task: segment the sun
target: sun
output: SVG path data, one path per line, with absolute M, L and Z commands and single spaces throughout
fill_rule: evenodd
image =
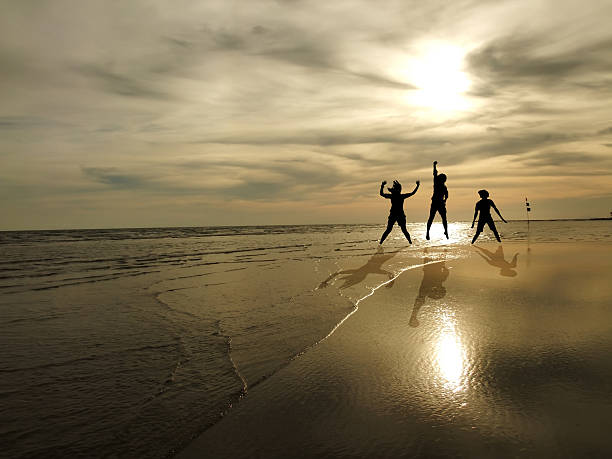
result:
M 430 43 L 422 46 L 421 51 L 409 61 L 405 72 L 406 79 L 417 88 L 407 95 L 409 102 L 415 105 L 441 111 L 449 111 L 466 110 L 471 106 L 465 94 L 470 87 L 470 80 L 467 73 L 463 71 L 463 64 L 466 51 L 459 46 L 443 43 Z

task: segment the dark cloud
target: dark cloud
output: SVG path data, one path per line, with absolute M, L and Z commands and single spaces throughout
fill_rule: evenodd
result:
M 21 117 L 11 116 L 0 116 L 0 129 L 20 129 L 37 128 L 47 126 L 57 125 L 57 123 L 50 120 L 45 119 L 33 116 L 25 116 Z
M 289 198 L 290 187 L 281 183 L 277 183 L 257 181 L 250 181 L 248 182 L 224 188 L 223 190 L 223 194 L 230 197 L 251 200 L 255 200 L 268 199 L 284 195 L 286 199 Z
M 252 33 L 256 35 L 262 35 L 267 33 L 268 31 L 269 30 L 265 27 L 260 25 L 255 25 L 251 30 Z
M 147 187 L 148 183 L 143 177 L 136 175 L 132 175 L 120 173 L 117 168 L 105 168 L 83 167 L 82 172 L 89 178 L 99 183 L 110 185 L 115 188 L 130 188 L 130 189 Z
M 598 132 L 599 135 L 605 135 L 612 134 L 612 127 L 608 127 L 608 128 L 603 129 L 599 131 Z
M 172 98 L 170 92 L 159 89 L 153 84 L 146 82 L 144 78 L 140 78 L 117 72 L 110 70 L 108 65 L 92 64 L 78 64 L 71 67 L 74 71 L 92 80 L 105 91 L 115 94 L 128 97 L 163 100 L 167 100 Z
M 310 131 L 306 130 L 293 133 L 263 134 L 256 135 L 240 134 L 229 137 L 211 137 L 207 139 L 193 142 L 193 143 L 212 144 L 243 145 L 310 145 L 323 147 L 328 146 L 370 144 L 396 144 L 422 146 L 427 145 L 443 146 L 448 140 L 440 137 L 410 137 L 399 128 L 391 130 L 380 129 L 361 132 L 357 130 L 332 130 Z
M 345 75 L 379 86 L 401 89 L 415 89 L 415 86 L 409 83 L 392 79 L 384 75 L 371 72 L 354 71 L 347 68 L 332 47 L 323 41 L 315 42 L 299 42 L 288 45 L 270 47 L 255 52 L 256 55 L 307 68 L 314 70 L 333 72 L 341 75 Z
M 247 45 L 245 38 L 242 35 L 228 31 L 224 29 L 216 30 L 205 29 L 205 31 L 216 48 L 222 50 L 236 50 L 245 49 Z
M 262 56 L 286 62 L 305 67 L 324 69 L 330 69 L 337 68 L 337 61 L 333 48 L 327 44 L 316 41 L 312 41 L 300 31 L 280 31 L 276 33 L 277 37 L 282 37 L 283 39 L 267 44 L 258 50 L 254 50 L 253 54 Z
M 550 37 L 539 35 L 529 35 L 523 34 L 498 38 L 468 55 L 466 59 L 469 71 L 483 81 L 472 90 L 475 95 L 490 96 L 507 87 L 535 86 L 541 90 L 552 89 L 557 86 L 571 85 L 597 89 L 597 84 L 602 77 L 612 70 L 612 56 L 609 51 L 612 46 L 612 40 L 607 39 L 593 43 L 578 45 L 574 47 L 558 47 L 551 51 Z
M 347 177 L 342 174 L 335 168 L 325 164 L 307 164 L 295 162 L 283 164 L 273 163 L 260 167 L 252 165 L 248 166 L 249 175 L 257 176 L 259 172 L 268 173 L 272 172 L 278 175 L 278 179 L 265 181 L 254 178 L 247 178 L 240 184 L 228 187 L 223 191 L 229 195 L 245 200 L 255 200 L 277 198 L 299 201 L 308 199 L 311 192 L 323 189 L 329 189 L 340 183 L 347 183 Z
M 558 166 L 579 165 L 584 165 L 601 161 L 601 157 L 595 155 L 582 152 L 542 152 L 525 158 L 520 158 L 519 160 L 528 167 Z

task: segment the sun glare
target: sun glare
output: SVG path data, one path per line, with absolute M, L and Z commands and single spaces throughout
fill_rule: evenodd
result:
M 435 358 L 439 373 L 446 387 L 454 392 L 462 390 L 462 382 L 464 371 L 464 353 L 460 338 L 456 332 L 454 322 L 451 317 L 443 316 L 443 328 L 437 342 Z
M 461 47 L 448 44 L 435 43 L 424 46 L 422 52 L 409 62 L 405 72 L 409 82 L 417 87 L 416 91 L 411 91 L 408 95 L 409 100 L 412 104 L 440 111 L 455 111 L 469 109 L 469 102 L 464 93 L 470 88 L 470 81 L 467 74 L 463 70 L 463 63 L 465 52 Z

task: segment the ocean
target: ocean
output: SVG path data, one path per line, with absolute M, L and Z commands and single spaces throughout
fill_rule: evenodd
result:
M 323 341 L 354 312 L 359 301 L 409 267 L 396 253 L 420 252 L 429 247 L 444 247 L 448 257 L 467 257 L 473 232 L 468 223 L 450 223 L 451 240 L 444 240 L 440 223 L 433 224 L 431 241 L 424 241 L 424 223 L 407 224 L 415 244 L 409 247 L 398 227 L 393 230 L 380 253 L 377 242 L 385 224 L 78 230 L 0 232 L 0 343 L 1 448 L 6 457 L 134 457 L 169 458 L 203 432 L 220 421 L 251 390 Z M 535 221 L 528 225 L 523 222 L 497 223 L 503 240 L 524 246 L 570 242 L 610 242 L 611 221 Z M 486 229 L 478 242 L 492 243 L 492 236 Z

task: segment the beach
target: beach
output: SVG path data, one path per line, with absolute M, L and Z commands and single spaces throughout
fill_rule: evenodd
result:
M 382 231 L 381 225 L 343 225 L 1 233 L 5 257 L 1 279 L 3 405 L 0 444 L 10 457 L 439 457 L 545 457 L 608 456 L 612 451 L 609 419 L 612 342 L 609 222 L 535 222 L 528 231 L 524 221 L 501 226 L 503 244 L 497 244 L 487 232 L 471 247 L 469 224 L 452 223 L 448 242 L 434 224 L 431 242 L 424 241 L 424 224 L 408 224 L 415 243 L 409 246 L 397 228 L 381 248 L 376 241 Z
M 488 243 L 459 254 L 445 248 L 431 248 L 415 260 L 414 251 L 397 255 L 410 268 L 359 302 L 359 310 L 341 325 L 333 334 L 254 389 L 225 418 L 190 445 L 178 457 L 600 457 L 612 455 L 612 442 L 607 434 L 612 425 L 609 419 L 612 337 L 609 245 L 565 243 L 535 245 L 527 253 L 525 244 L 506 243 L 502 246 Z M 509 265 L 516 252 L 520 261 L 514 267 L 501 264 L 500 246 Z

